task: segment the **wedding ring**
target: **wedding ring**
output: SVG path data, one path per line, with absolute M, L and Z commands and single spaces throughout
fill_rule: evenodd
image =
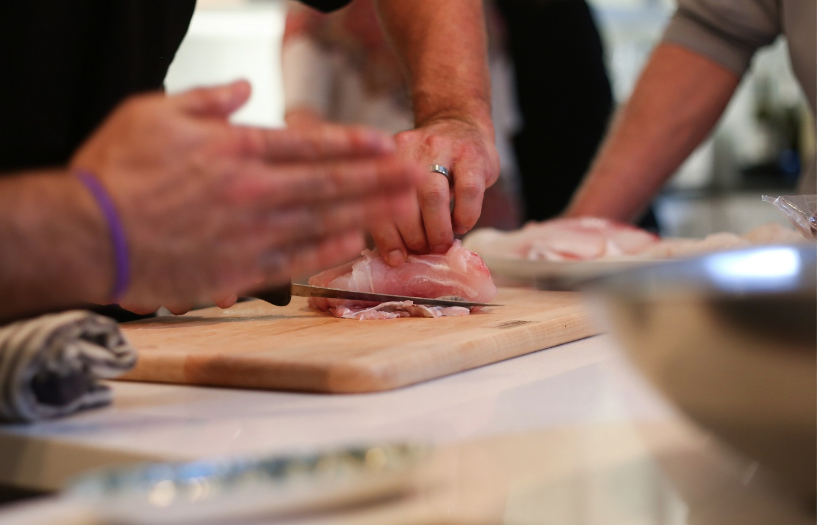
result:
M 444 166 L 436 164 L 433 164 L 429 166 L 430 171 L 433 172 L 438 173 L 446 177 L 450 184 L 452 183 L 451 175 L 448 169 Z

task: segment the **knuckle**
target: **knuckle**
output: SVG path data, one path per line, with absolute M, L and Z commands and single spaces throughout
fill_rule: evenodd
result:
M 404 131 L 406 132 L 401 132 L 394 136 L 397 148 L 404 148 L 408 146 L 412 143 L 413 139 L 413 135 L 411 131 Z
M 471 179 L 458 184 L 456 190 L 457 196 L 471 200 L 478 198 L 484 193 L 484 185 L 478 180 Z
M 433 134 L 426 137 L 424 141 L 426 145 L 433 153 L 446 149 L 449 142 L 446 138 L 436 134 Z

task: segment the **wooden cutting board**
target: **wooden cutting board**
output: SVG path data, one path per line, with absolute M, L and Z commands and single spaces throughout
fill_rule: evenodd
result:
M 162 317 L 123 325 L 126 335 L 140 353 L 136 369 L 121 378 L 126 380 L 341 393 L 373 392 L 393 389 L 485 365 L 597 334 L 575 293 L 502 288 L 496 300 L 503 305 L 462 317 L 429 319 L 421 318 L 363 321 L 339 319 L 307 309 L 306 299 L 294 297 L 291 305 L 281 308 L 258 301 L 240 303 L 227 310 L 215 308 L 196 311 L 180 317 Z

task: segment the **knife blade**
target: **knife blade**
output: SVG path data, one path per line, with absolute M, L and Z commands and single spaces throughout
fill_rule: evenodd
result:
M 502 306 L 499 304 L 475 302 L 452 298 L 428 298 L 354 291 L 298 284 L 287 285 L 258 291 L 251 294 L 251 298 L 259 299 L 278 306 L 286 306 L 293 295 L 304 297 L 317 297 L 372 302 L 411 301 L 416 304 L 435 306 L 459 306 L 468 308 L 479 307 Z

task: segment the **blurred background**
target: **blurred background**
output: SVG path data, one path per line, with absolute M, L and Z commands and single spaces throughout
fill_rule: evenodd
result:
M 790 69 L 785 42 L 780 40 L 757 56 L 751 72 L 745 78 L 716 131 L 682 167 L 653 205 L 662 236 L 700 237 L 716 231 L 744 232 L 760 224 L 785 221 L 776 209 L 760 200 L 760 194 L 780 195 L 793 193 L 803 160 L 814 154 L 815 139 L 808 109 Z M 282 47 L 288 3 L 284 0 L 199 0 L 190 29 L 170 69 L 166 81 L 167 91 L 176 92 L 196 85 L 211 84 L 242 78 L 250 80 L 254 89 L 251 101 L 233 117 L 241 123 L 283 127 L 285 106 L 281 64 Z M 627 100 L 642 67 L 674 8 L 673 0 L 588 0 L 600 35 L 614 106 Z M 544 58 L 536 63 L 542 77 L 563 75 L 555 61 L 544 52 Z M 539 168 L 521 164 L 520 169 L 527 177 L 560 177 L 559 168 Z M 508 107 L 514 108 L 519 104 L 514 90 L 502 90 Z M 599 101 L 594 97 L 588 97 L 589 106 Z M 516 93 L 524 93 L 526 86 L 518 86 Z M 555 38 L 571 38 L 568 32 Z M 543 98 L 559 96 L 544 92 Z M 518 81 L 526 76 L 512 75 Z M 585 117 L 577 116 L 580 126 Z M 499 12 L 505 14 L 501 0 Z M 561 102 L 544 100 L 544 104 Z M 512 55 L 508 62 L 514 67 Z M 530 62 L 521 66 L 531 68 Z

